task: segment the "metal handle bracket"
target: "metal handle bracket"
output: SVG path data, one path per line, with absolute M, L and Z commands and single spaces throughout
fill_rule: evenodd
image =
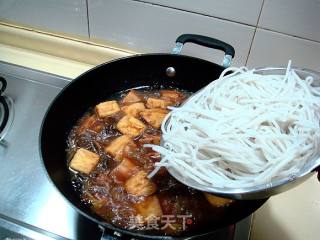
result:
M 175 46 L 172 51 L 172 54 L 180 54 L 185 43 L 190 42 L 214 49 L 216 49 L 221 50 L 225 52 L 225 55 L 222 64 L 223 67 L 226 68 L 230 66 L 233 58 L 235 54 L 235 52 L 234 48 L 230 45 L 220 40 L 200 35 L 192 34 L 183 34 L 176 39 L 176 43 Z

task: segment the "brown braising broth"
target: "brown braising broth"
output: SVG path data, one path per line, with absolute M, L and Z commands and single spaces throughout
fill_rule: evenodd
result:
M 120 110 L 105 117 L 100 117 L 97 107 L 89 110 L 78 122 L 69 135 L 68 140 L 68 167 L 77 150 L 84 149 L 89 151 L 99 158 L 98 162 L 88 174 L 81 170 L 81 165 L 74 163 L 75 168 L 70 167 L 71 180 L 82 201 L 95 213 L 107 222 L 119 227 L 135 231 L 143 231 L 150 234 L 173 235 L 180 235 L 185 232 L 194 231 L 206 225 L 216 223 L 224 212 L 225 208 L 211 205 L 207 200 L 203 193 L 190 188 L 180 183 L 168 174 L 167 169 L 162 169 L 149 181 L 145 176 L 142 183 L 135 181 L 138 175 L 142 173 L 149 174 L 154 168 L 154 163 L 160 161 L 160 155 L 149 148 L 144 147 L 145 143 L 159 144 L 161 132 L 159 128 L 153 126 L 152 121 L 148 123 L 143 117 L 143 112 L 134 113 L 136 119 L 140 120 L 146 127 L 138 136 L 130 136 L 130 143 L 125 144 L 122 150 L 114 155 L 108 147 L 116 139 L 124 135 L 117 125 L 120 119 L 127 115 L 124 111 L 125 107 L 138 102 L 143 103 L 146 109 L 150 106 L 147 99 L 152 98 L 163 100 L 171 106 L 179 106 L 190 94 L 180 90 L 152 90 L 147 88 L 132 91 L 140 100 L 136 99 L 128 102 L 124 100 L 129 91 L 122 92 L 113 96 L 106 101 L 116 100 Z M 166 106 L 159 106 L 164 109 L 158 111 L 163 112 Z M 125 167 L 120 167 L 121 162 Z

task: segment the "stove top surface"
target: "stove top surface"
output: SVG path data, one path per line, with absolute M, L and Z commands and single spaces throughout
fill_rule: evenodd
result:
M 10 238 L 21 239 L 100 239 L 101 233 L 98 226 L 81 215 L 69 204 L 48 179 L 41 161 L 38 145 L 38 140 L 41 123 L 45 113 L 50 103 L 63 87 L 72 80 L 61 77 L 5 63 L 0 62 L 0 76 L 5 78 L 8 84 L 4 94 L 13 100 L 15 115 L 11 127 L 5 137 L 0 143 L 0 239 Z M 236 224 L 235 239 L 249 239 L 251 216 Z

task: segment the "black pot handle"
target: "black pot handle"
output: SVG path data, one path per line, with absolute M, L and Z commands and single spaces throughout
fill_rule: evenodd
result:
M 3 119 L 0 125 L 0 131 L 1 133 L 4 129 L 8 121 L 9 115 L 9 108 L 7 102 L 3 96 L 1 96 L 1 95 L 4 91 L 6 89 L 7 83 L 5 79 L 1 77 L 0 78 L 1 86 L 0 91 L 0 104 L 3 106 L 4 110 L 4 114 Z
M 235 55 L 235 51 L 233 47 L 230 45 L 220 40 L 213 38 L 205 36 L 193 34 L 183 34 L 176 39 L 176 44 L 173 50 L 172 51 L 173 54 L 179 54 L 181 51 L 184 44 L 188 42 L 194 43 L 203 46 L 224 51 L 225 52 L 225 56 L 222 63 L 222 66 L 226 68 L 230 66 L 231 64 L 232 59 Z

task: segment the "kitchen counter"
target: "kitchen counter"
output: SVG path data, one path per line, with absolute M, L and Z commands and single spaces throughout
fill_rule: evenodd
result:
M 47 72 L 70 78 L 74 78 L 85 71 L 102 62 L 130 55 L 134 53 L 127 50 L 123 50 L 68 38 L 49 35 L 28 29 L 23 29 L 0 24 L 0 60 L 11 63 Z M 294 189 L 271 198 L 265 205 L 254 214 L 253 224 L 251 234 L 251 240 L 291 239 L 296 240 L 315 239 L 319 239 L 320 207 L 320 185 L 317 181 L 315 175 L 307 181 Z M 54 46 L 64 47 L 65 51 L 54 54 Z M 25 44 L 21 44 L 21 38 L 18 42 L 19 35 L 26 39 Z M 41 51 L 37 51 L 37 46 L 41 46 Z M 45 50 L 48 45 L 48 51 Z
M 253 240 L 269 240 L 273 239 L 290 240 L 314 240 L 319 239 L 320 207 L 320 184 L 317 180 L 316 174 L 299 186 L 286 192 L 273 197 L 254 214 L 253 227 L 252 225 L 251 238 Z

